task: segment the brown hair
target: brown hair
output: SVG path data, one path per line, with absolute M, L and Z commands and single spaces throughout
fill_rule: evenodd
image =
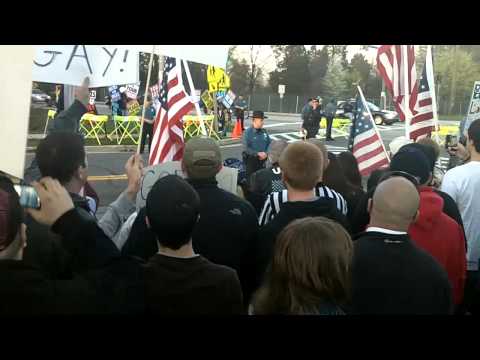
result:
M 279 164 L 285 180 L 292 188 L 305 191 L 313 189 L 322 175 L 323 169 L 323 162 L 322 155 L 319 149 L 313 145 L 305 142 L 296 142 L 289 145 L 282 153 L 279 160 Z
M 321 312 L 321 305 L 326 302 L 338 306 L 346 303 L 350 297 L 350 272 L 353 250 L 353 244 L 350 236 L 341 225 L 329 219 L 321 217 L 309 217 L 293 221 L 278 236 L 275 247 L 272 261 L 266 275 L 266 280 L 263 285 L 254 296 L 253 309 L 255 314 L 311 314 Z
M 311 138 L 306 140 L 307 142 L 312 144 L 316 146 L 320 150 L 322 154 L 322 158 L 323 170 L 325 170 L 327 161 L 326 161 L 328 158 L 328 150 L 326 146 L 323 142 L 322 140 L 315 138 Z
M 440 154 L 440 147 L 433 139 L 426 137 L 418 140 L 417 143 L 420 144 L 433 148 L 435 155 L 435 159 L 439 159 L 438 158 Z

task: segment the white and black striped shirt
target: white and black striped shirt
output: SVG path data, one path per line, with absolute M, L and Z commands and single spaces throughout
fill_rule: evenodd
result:
M 266 200 L 259 218 L 259 225 L 264 226 L 270 221 L 278 214 L 280 210 L 281 204 L 285 203 L 289 200 L 287 196 L 288 192 L 287 190 L 284 190 L 280 192 L 274 192 L 269 195 Z M 347 215 L 348 210 L 346 201 L 342 195 L 322 184 L 318 184 L 315 189 L 315 196 L 322 198 L 326 198 L 333 199 L 337 205 L 337 209 L 344 215 Z

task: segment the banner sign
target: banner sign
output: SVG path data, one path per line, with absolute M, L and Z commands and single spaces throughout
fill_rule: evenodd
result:
M 90 79 L 90 87 L 94 88 L 129 83 L 135 83 L 139 81 L 139 57 L 137 51 L 132 51 L 127 47 L 108 45 L 40 45 L 35 47 L 35 55 L 33 59 L 32 77 L 34 81 L 50 83 L 71 85 L 80 86 L 87 75 Z

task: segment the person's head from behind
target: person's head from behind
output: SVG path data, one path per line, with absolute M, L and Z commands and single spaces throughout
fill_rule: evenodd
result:
M 222 167 L 222 157 L 219 145 L 211 138 L 193 137 L 186 143 L 182 163 L 182 167 L 187 176 L 188 179 L 195 180 L 209 180 L 214 179 Z
M 373 171 L 372 172 L 369 177 L 367 181 L 367 191 L 369 191 L 376 187 L 379 182 L 379 181 L 383 175 L 389 171 L 389 169 L 387 168 L 381 168 Z
M 428 185 L 432 178 L 432 165 L 426 155 L 420 150 L 410 146 L 402 148 L 391 160 L 390 167 L 390 171 L 400 171 L 405 172 L 415 177 L 421 185 Z
M 325 171 L 329 165 L 328 150 L 322 140 L 315 138 L 310 138 L 306 140 L 306 141 L 316 146 L 321 152 L 322 153 L 322 157 L 323 171 Z
M 389 143 L 390 155 L 392 158 L 400 149 L 400 148 L 407 144 L 409 144 L 413 142 L 411 139 L 408 139 L 404 136 L 400 136 L 395 138 Z
M 19 197 L 13 186 L 11 180 L 1 175 L 0 176 L 0 260 L 21 260 L 23 256 L 23 250 L 26 245 L 26 227 L 24 223 L 24 214 L 19 201 Z
M 322 303 L 329 303 L 333 305 L 341 305 L 348 301 L 350 284 L 350 271 L 353 249 L 352 239 L 342 226 L 332 220 L 321 217 L 308 217 L 293 221 L 280 233 L 275 244 L 272 262 L 268 271 L 265 284 L 257 293 L 254 300 L 255 314 L 314 314 L 319 312 Z
M 418 139 L 416 143 L 427 147 L 433 149 L 433 152 L 435 161 L 437 161 L 440 155 L 440 147 L 433 139 L 428 137 L 423 137 L 425 138 Z
M 39 144 L 36 151 L 36 157 L 42 177 L 51 177 L 57 180 L 71 192 L 76 193 L 80 192 L 88 177 L 86 156 L 83 139 L 80 135 L 66 132 L 59 132 L 50 134 L 44 139 Z
M 348 182 L 340 163 L 337 156 L 329 151 L 328 153 L 329 164 L 324 172 L 323 177 L 323 183 L 334 190 L 345 196 L 349 195 L 353 191 L 352 186 Z
M 467 134 L 468 134 L 467 143 L 467 149 L 469 150 L 470 154 L 474 154 L 475 153 L 476 155 L 480 154 L 480 119 L 473 121 L 469 128 Z
M 146 202 L 146 219 L 147 225 L 153 232 L 156 235 L 160 248 L 164 247 L 173 250 L 177 250 L 190 243 L 192 234 L 195 226 L 199 218 L 200 210 L 200 200 L 196 191 L 183 179 L 175 175 L 168 175 L 158 180 L 154 185 L 148 194 Z
M 322 154 L 318 148 L 312 144 L 300 141 L 289 144 L 280 157 L 279 164 L 282 171 L 282 179 L 289 191 L 296 192 L 294 191 L 304 192 L 313 190 L 322 177 L 323 167 L 323 163 Z
M 362 178 L 359 169 L 357 160 L 353 154 L 348 151 L 346 151 L 339 154 L 337 158 L 348 182 L 352 185 L 361 188 L 362 186 Z
M 270 163 L 274 166 L 277 166 L 281 155 L 288 145 L 288 142 L 284 140 L 272 140 L 270 147 L 270 149 L 268 155 Z
M 372 199 L 369 199 L 368 208 L 370 215 L 370 222 L 369 226 L 383 228 L 396 231 L 408 231 L 410 224 L 414 222 L 418 216 L 420 197 L 417 189 L 412 182 L 401 176 L 393 176 L 385 180 L 381 180 L 376 188 Z

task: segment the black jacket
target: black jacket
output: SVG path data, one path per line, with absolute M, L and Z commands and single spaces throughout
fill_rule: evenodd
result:
M 110 240 L 104 236 L 99 236 L 96 223 L 92 218 L 85 217 L 79 209 L 72 209 L 59 218 L 52 228 L 52 232 L 60 236 L 62 240 L 62 245 L 72 257 L 78 266 L 71 278 L 60 280 L 50 276 L 41 270 L 22 261 L 8 260 L 0 260 L 0 316 L 60 314 L 96 313 L 138 313 L 144 310 L 142 269 L 138 260 L 127 258 L 120 258 L 116 252 L 109 246 Z
M 313 201 L 303 201 L 287 202 L 282 205 L 278 214 L 260 230 L 259 239 L 261 246 L 261 260 L 262 274 L 266 269 L 272 257 L 276 239 L 279 234 L 288 224 L 294 220 L 307 217 L 325 217 L 336 221 L 349 231 L 349 226 L 345 216 L 338 210 L 334 200 L 327 198 L 320 198 Z
M 47 226 L 37 223 L 32 217 L 26 216 L 27 234 L 27 246 L 24 250 L 24 263 L 37 268 L 44 272 L 50 277 L 58 279 L 70 279 L 74 272 L 82 269 L 82 264 L 78 263 L 78 258 L 73 257 L 63 245 L 62 239 L 60 235 L 56 234 Z M 92 221 L 96 223 L 96 218 L 90 214 L 88 204 L 86 199 L 77 194 L 69 193 L 72 199 L 75 207 L 81 217 L 87 221 Z M 95 225 L 95 236 L 101 237 L 103 240 L 97 244 L 107 247 L 106 251 L 116 253 L 118 252 L 115 246 L 99 227 Z M 79 231 L 82 229 L 78 228 L 75 230 Z
M 447 274 L 433 257 L 418 247 L 409 239 L 408 235 L 391 235 L 379 232 L 368 232 L 360 235 L 354 243 L 354 254 L 352 266 L 352 309 L 354 314 L 451 314 L 453 307 L 452 290 Z
M 64 132 L 79 133 L 79 123 L 82 116 L 87 112 L 87 108 L 79 101 L 75 100 L 71 106 L 66 110 L 61 112 L 57 115 L 53 121 L 51 121 L 48 127 L 48 132 Z
M 269 194 L 273 192 L 282 191 L 285 187 L 282 181 L 281 169 L 277 164 L 276 166 L 263 169 L 256 171 L 250 176 L 248 189 L 245 194 L 246 200 L 250 202 L 256 210 L 257 216 L 260 215 L 266 199 Z
M 201 255 L 213 263 L 228 266 L 237 271 L 242 286 L 245 302 L 248 302 L 250 296 L 259 284 L 257 239 L 258 225 L 255 211 L 251 205 L 237 196 L 219 188 L 215 180 L 200 181 L 188 180 L 198 193 L 201 201 L 200 219 L 194 230 L 192 237 L 195 252 Z M 143 207 L 139 213 L 132 227 L 130 235 L 122 249 L 122 254 L 139 257 L 145 260 L 150 259 L 158 250 L 157 242 L 154 234 L 145 225 L 145 211 Z
M 305 112 L 302 125 L 303 128 L 319 128 L 321 119 L 322 117 L 322 113 L 320 107 L 315 108 L 317 109 L 310 108 Z

